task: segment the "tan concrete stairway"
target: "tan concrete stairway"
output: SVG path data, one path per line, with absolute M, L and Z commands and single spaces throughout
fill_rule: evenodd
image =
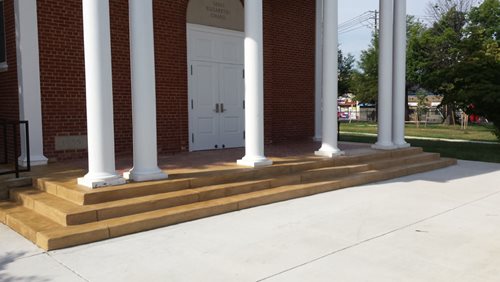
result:
M 34 187 L 26 187 L 11 191 L 10 201 L 0 203 L 0 221 L 46 250 L 56 249 L 88 243 L 197 219 L 271 203 L 368 183 L 390 179 L 445 167 L 455 164 L 456 160 L 440 158 L 439 154 L 425 153 L 419 148 L 408 148 L 389 152 L 375 151 L 362 155 L 341 157 L 334 159 L 321 159 L 278 163 L 271 167 L 252 169 L 235 169 L 216 171 L 202 171 L 191 173 L 171 175 L 170 180 L 141 183 L 131 183 L 127 185 L 90 190 L 77 186 L 74 180 L 68 181 L 53 179 L 37 179 Z

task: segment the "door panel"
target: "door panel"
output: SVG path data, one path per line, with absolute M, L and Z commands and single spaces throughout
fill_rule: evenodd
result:
M 212 149 L 219 144 L 219 114 L 215 112 L 215 106 L 219 101 L 218 64 L 207 62 L 198 62 L 194 61 L 192 66 L 193 70 L 191 88 L 192 86 L 192 98 L 190 110 L 191 112 L 192 126 L 191 147 L 194 150 Z
M 221 64 L 219 66 L 219 94 L 220 102 L 223 106 L 224 112 L 221 113 L 220 118 L 221 118 L 220 125 L 221 146 L 227 148 L 240 147 L 244 145 L 243 133 L 244 129 L 244 112 L 243 105 L 244 89 L 243 66 L 239 65 Z

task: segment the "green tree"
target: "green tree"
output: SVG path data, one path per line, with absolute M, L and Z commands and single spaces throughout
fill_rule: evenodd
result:
M 421 89 L 422 85 L 422 76 L 421 67 L 420 48 L 419 40 L 422 35 L 426 30 L 426 28 L 424 24 L 416 19 L 414 16 L 407 16 L 407 43 L 406 66 L 406 106 L 406 120 L 409 120 L 408 94 L 411 90 L 416 92 Z
M 360 60 L 358 63 L 358 67 L 360 69 L 353 74 L 353 87 L 356 98 L 359 102 L 366 103 L 376 103 L 377 99 L 378 89 L 378 36 L 374 32 L 371 43 L 367 50 L 363 50 L 360 56 Z
M 500 0 L 485 0 L 481 5 L 472 9 L 468 15 L 469 21 L 465 30 L 465 35 L 461 46 L 465 54 L 464 59 L 457 64 L 454 70 L 453 74 L 458 91 L 456 98 L 458 104 L 470 114 L 477 114 L 485 117 L 494 123 L 496 129 L 495 133 L 500 140 L 500 40 L 499 36 L 500 28 Z
M 375 32 L 372 36 L 372 40 L 370 45 L 367 50 L 362 51 L 358 65 L 359 71 L 355 72 L 353 76 L 353 86 L 354 92 L 358 101 L 368 103 L 373 103 L 377 101 L 378 93 L 378 36 Z M 407 16 L 407 66 L 406 85 L 407 93 L 410 88 L 415 90 L 419 88 L 421 84 L 420 60 L 416 51 L 419 47 L 418 42 L 420 36 L 425 31 L 425 27 L 422 23 L 418 21 L 412 16 Z
M 407 41 L 406 84 L 407 91 L 412 90 L 417 91 L 421 87 L 422 83 L 422 61 L 420 49 L 422 48 L 420 44 L 420 39 L 426 30 L 424 24 L 416 20 L 414 16 L 408 16 L 407 21 Z
M 420 36 L 418 46 L 415 50 L 419 62 L 418 64 L 422 86 L 426 89 L 436 94 L 443 95 L 443 104 L 446 105 L 445 112 L 447 119 L 447 123 L 454 123 L 454 111 L 456 103 L 456 95 L 458 90 L 455 84 L 454 70 L 458 63 L 465 59 L 465 53 L 461 47 L 461 43 L 465 35 L 465 27 L 467 22 L 465 13 L 452 7 L 446 13 Z
M 355 59 L 353 55 L 349 53 L 345 56 L 344 56 L 342 51 L 339 47 L 338 54 L 338 63 L 339 79 L 338 81 L 339 95 L 347 94 L 352 92 L 352 83 L 354 72 L 354 67 Z

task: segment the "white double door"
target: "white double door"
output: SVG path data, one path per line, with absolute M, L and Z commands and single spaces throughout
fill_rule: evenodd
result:
M 245 130 L 244 99 L 243 37 L 242 33 L 194 25 L 188 25 L 188 68 L 190 143 L 190 151 L 244 147 Z
M 191 140 L 191 150 L 196 150 L 219 149 L 240 147 L 244 146 L 244 90 L 243 67 L 244 66 L 210 62 L 192 61 L 194 86 L 193 87 L 191 105 L 191 121 L 192 125 Z

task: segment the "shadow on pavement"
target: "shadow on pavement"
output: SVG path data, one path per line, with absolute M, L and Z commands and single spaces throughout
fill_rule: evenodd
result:
M 17 260 L 22 258 L 27 253 L 23 252 L 9 252 L 4 254 L 0 254 L 0 281 L 5 282 L 16 282 L 20 281 L 41 282 L 50 281 L 49 279 L 41 277 L 35 276 L 12 276 L 6 271 L 9 265 L 9 264 L 13 263 Z

